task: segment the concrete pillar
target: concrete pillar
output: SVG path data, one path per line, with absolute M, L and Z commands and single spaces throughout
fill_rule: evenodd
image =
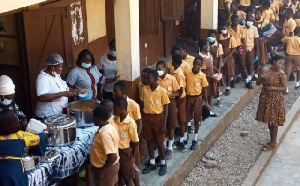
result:
M 114 8 L 115 26 L 116 52 L 117 50 L 117 65 L 118 73 L 121 77 L 122 80 L 130 81 L 132 82 L 140 76 L 140 61 L 139 38 L 139 0 L 115 0 Z
M 201 22 L 201 38 L 203 38 L 207 37 L 208 33 L 209 30 L 213 29 L 217 29 L 218 21 L 218 0 L 201 0 L 201 16 L 200 14 Z

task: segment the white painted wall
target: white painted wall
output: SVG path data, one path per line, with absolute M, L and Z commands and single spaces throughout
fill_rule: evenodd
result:
M 0 0 L 0 13 L 2 13 L 6 12 L 20 8 L 25 7 L 36 4 L 38 4 L 38 3 L 46 1 L 47 0 Z
M 201 0 L 201 16 L 200 14 L 201 20 L 201 29 L 215 29 L 217 28 L 218 20 L 218 0 Z

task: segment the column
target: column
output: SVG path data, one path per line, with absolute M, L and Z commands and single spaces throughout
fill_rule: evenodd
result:
M 201 38 L 206 38 L 208 34 L 209 30 L 213 29 L 217 29 L 218 21 L 218 0 L 201 0 L 201 12 L 200 16 L 201 22 Z

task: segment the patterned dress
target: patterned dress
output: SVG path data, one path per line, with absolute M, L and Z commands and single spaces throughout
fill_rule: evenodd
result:
M 282 92 L 278 91 L 268 91 L 263 85 L 260 95 L 257 113 L 256 118 L 256 120 L 264 123 L 269 125 L 278 126 L 283 126 L 283 125 L 285 121 L 285 110 L 284 97 Z M 282 71 L 277 74 L 270 77 L 268 80 L 271 84 L 271 86 L 280 87 L 282 87 L 280 80 L 284 74 Z

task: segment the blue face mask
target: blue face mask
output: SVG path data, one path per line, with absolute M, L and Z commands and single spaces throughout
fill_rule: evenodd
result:
M 207 40 L 210 44 L 211 43 L 215 42 L 215 38 L 213 37 L 208 37 Z
M 116 57 L 116 51 L 112 50 L 111 49 L 110 54 L 112 57 Z

